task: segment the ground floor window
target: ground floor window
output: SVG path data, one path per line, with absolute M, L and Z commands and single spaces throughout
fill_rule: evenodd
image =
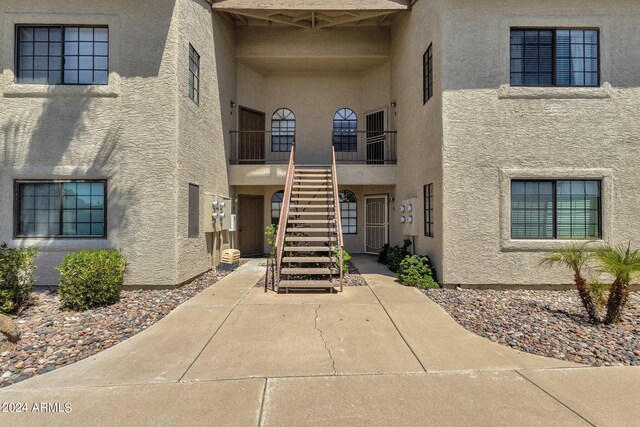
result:
M 189 184 L 188 203 L 188 237 L 193 238 L 199 237 L 200 198 L 200 189 L 198 185 L 193 184 Z
M 284 190 L 280 190 L 273 194 L 271 201 L 271 225 L 279 225 L 280 214 L 284 197 Z
M 602 237 L 601 180 L 545 180 L 541 181 L 527 180 L 513 180 L 511 187 L 511 233 L 513 239 L 598 239 Z
M 434 224 L 433 219 L 433 184 L 424 185 L 424 235 L 428 237 L 434 237 L 434 232 L 433 228 Z
M 339 192 L 340 209 L 342 228 L 342 234 L 357 234 L 357 200 L 355 194 L 347 189 Z
M 38 181 L 34 182 L 18 181 L 16 185 L 16 236 L 21 237 L 106 237 L 106 181 Z

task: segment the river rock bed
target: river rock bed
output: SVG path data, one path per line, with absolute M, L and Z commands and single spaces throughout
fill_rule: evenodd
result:
M 179 305 L 212 285 L 231 272 L 229 271 L 211 271 L 201 276 L 189 284 L 177 289 L 123 291 L 119 302 L 110 306 L 81 312 L 61 311 L 58 297 L 55 291 L 36 291 L 33 295 L 34 303 L 19 315 L 12 317 L 21 330 L 21 340 L 13 349 L 0 353 L 0 387 L 4 387 L 75 362 L 107 349 L 144 330 L 164 317 Z
M 444 308 L 457 322 L 470 331 L 498 343 L 529 353 L 595 366 L 640 365 L 640 293 L 633 292 L 621 323 L 614 325 L 593 324 L 587 318 L 576 291 L 480 290 L 463 290 L 438 289 L 424 291 L 426 295 Z

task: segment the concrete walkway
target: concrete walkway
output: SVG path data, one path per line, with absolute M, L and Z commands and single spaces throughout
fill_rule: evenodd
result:
M 640 370 L 633 368 L 594 369 L 517 352 L 474 335 L 457 325 L 442 309 L 417 290 L 398 285 L 387 269 L 366 256 L 353 259 L 370 286 L 346 288 L 343 294 L 275 294 L 254 286 L 264 272 L 264 261 L 254 260 L 181 306 L 147 330 L 98 355 L 0 391 L 0 402 L 27 402 L 30 413 L 0 414 L 0 425 L 242 425 L 486 425 L 637 425 L 640 415 L 637 397 L 640 391 Z M 32 406 L 35 402 L 71 403 L 71 413 L 33 413 Z

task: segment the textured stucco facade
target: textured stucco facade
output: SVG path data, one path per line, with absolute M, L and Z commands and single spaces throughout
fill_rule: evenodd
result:
M 403 200 L 417 198 L 414 220 L 419 224 L 413 251 L 431 256 L 444 285 L 562 285 L 570 279 L 564 271 L 538 267 L 542 254 L 563 242 L 550 240 L 515 240 L 511 238 L 511 179 L 601 179 L 603 242 L 640 241 L 638 145 L 640 102 L 640 5 L 630 0 L 605 2 L 462 0 L 309 1 L 157 0 L 100 2 L 93 0 L 5 0 L 0 3 L 0 127 L 0 242 L 39 246 L 39 285 L 55 285 L 54 268 L 67 252 L 87 248 L 120 248 L 129 261 L 127 286 L 171 286 L 183 283 L 214 266 L 220 250 L 236 244 L 235 233 L 204 233 L 203 205 L 206 194 L 234 198 L 240 195 L 264 195 L 264 224 L 271 223 L 270 197 L 284 186 L 286 164 L 228 164 L 232 149 L 231 131 L 239 130 L 241 106 L 264 113 L 268 132 L 273 111 L 287 107 L 295 113 L 298 162 L 321 165 L 329 162 L 334 112 L 348 106 L 358 115 L 358 130 L 364 130 L 366 113 L 384 109 L 388 130 L 397 132 L 397 165 L 343 164 L 338 166 L 339 187 L 353 191 L 358 200 L 358 234 L 345 236 L 347 251 L 364 252 L 364 197 L 383 193 L 389 197 L 389 243 L 400 244 L 404 238 L 398 209 Z M 15 24 L 108 25 L 110 37 L 108 86 L 51 86 L 15 84 Z M 15 238 L 14 181 L 23 179 L 106 179 L 108 186 L 107 239 Z M 599 28 L 601 86 L 594 88 L 535 88 L 510 86 L 509 32 L 511 27 Z M 200 186 L 200 234 L 188 237 L 188 184 Z M 198 105 L 189 98 L 189 44 L 200 54 L 200 97 Z M 423 104 L 422 54 L 433 45 L 433 98 Z M 433 238 L 424 234 L 423 186 L 433 184 Z M 316 11 L 332 11 L 326 21 L 317 21 Z M 345 18 L 345 13 L 363 18 L 362 24 Z

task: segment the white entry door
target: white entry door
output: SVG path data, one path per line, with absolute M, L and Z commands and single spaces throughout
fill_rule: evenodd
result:
M 378 254 L 388 242 L 388 195 L 373 195 L 371 196 L 365 196 L 365 253 Z

